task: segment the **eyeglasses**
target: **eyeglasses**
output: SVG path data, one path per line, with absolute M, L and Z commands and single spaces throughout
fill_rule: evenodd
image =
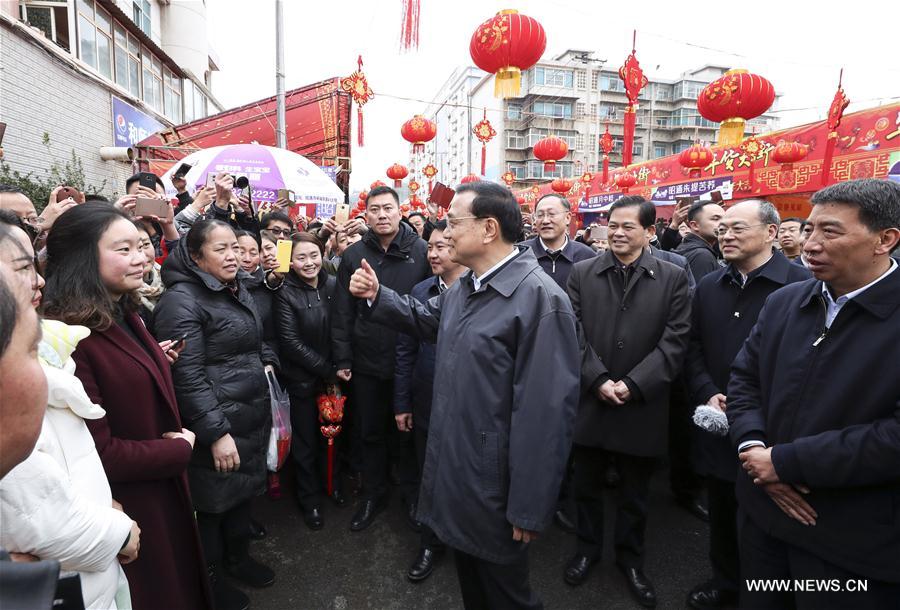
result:
M 292 233 L 290 229 L 282 228 L 271 228 L 266 230 L 270 231 L 269 232 L 276 235 L 287 236 L 291 235 Z
M 557 218 L 562 216 L 562 214 L 555 212 L 541 212 L 534 214 L 533 219 L 539 221 L 545 218 L 549 220 L 553 220 Z
M 759 224 L 751 225 L 737 225 L 729 227 L 721 226 L 716 230 L 716 235 L 719 237 L 723 237 L 727 235 L 729 231 L 736 237 L 740 236 L 752 228 L 763 226 L 767 226 L 764 222 Z
M 470 219 L 479 220 L 483 220 L 487 218 L 479 217 L 472 215 L 474 216 L 467 216 L 457 217 L 453 218 L 447 217 L 447 223 L 450 228 L 454 228 L 458 226 L 461 221 Z

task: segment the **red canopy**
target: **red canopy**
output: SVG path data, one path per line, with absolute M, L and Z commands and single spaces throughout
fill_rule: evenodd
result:
M 286 92 L 286 118 L 287 148 L 306 157 L 318 165 L 327 166 L 340 165 L 345 171 L 338 173 L 338 184 L 346 189 L 351 154 L 350 139 L 350 96 L 340 90 L 338 78 L 333 78 Z M 141 168 L 161 175 L 179 160 L 196 150 L 223 145 L 254 142 L 275 147 L 276 97 L 268 98 L 160 132 L 142 141 L 135 147 Z

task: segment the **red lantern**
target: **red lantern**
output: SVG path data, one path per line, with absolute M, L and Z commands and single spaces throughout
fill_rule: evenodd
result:
M 790 142 L 780 141 L 773 151 L 772 157 L 775 162 L 782 164 L 781 169 L 786 172 L 791 171 L 794 163 L 799 162 L 807 156 L 808 150 L 806 146 L 797 142 Z
M 501 175 L 501 180 L 509 187 L 514 183 L 516 179 L 514 174 L 510 170 Z
M 437 127 L 434 122 L 420 115 L 416 115 L 402 125 L 401 130 L 402 137 L 413 145 L 413 154 L 424 152 L 426 142 L 433 140 L 436 135 Z
M 361 198 L 360 198 L 357 203 L 357 209 L 360 211 L 364 211 L 366 208 L 366 200 Z
M 406 167 L 396 163 L 388 168 L 386 173 L 388 177 L 394 180 L 394 187 L 399 188 L 402 184 L 402 180 L 408 175 L 408 171 Z
M 520 90 L 521 71 L 528 69 L 540 60 L 546 47 L 546 35 L 540 23 L 533 18 L 520 14 L 515 10 L 503 10 L 480 25 L 473 34 L 470 43 L 470 55 L 476 66 L 489 73 L 495 74 L 495 97 L 513 97 L 518 95 Z
M 623 193 L 628 193 L 628 189 L 636 184 L 637 181 L 635 175 L 631 172 L 626 170 L 616 174 L 614 179 L 617 186 L 621 189 Z
M 551 184 L 551 188 L 554 192 L 562 194 L 567 192 L 571 190 L 573 183 L 571 180 L 563 178 L 556 178 Z
M 720 123 L 719 138 L 718 145 L 737 146 L 743 137 L 746 121 L 759 116 L 769 109 L 775 99 L 775 91 L 771 82 L 761 76 L 749 73 L 745 70 L 729 70 L 723 76 L 706 86 L 701 92 L 697 101 L 697 108 L 700 114 L 708 120 Z
M 460 183 L 463 184 L 481 181 L 482 177 L 475 174 L 468 174 L 461 179 Z
M 714 155 L 710 148 L 699 144 L 695 144 L 680 153 L 679 158 L 679 163 L 684 167 L 690 169 L 689 174 L 691 178 L 698 178 L 701 174 L 701 170 L 712 162 Z
M 527 200 L 524 196 L 520 195 L 519 194 L 516 198 L 517 203 L 521 206 L 526 205 L 524 204 L 528 201 Z
M 533 151 L 536 158 L 544 161 L 544 171 L 553 172 L 556 166 L 556 162 L 566 157 L 568 150 L 568 146 L 566 142 L 560 138 L 555 136 L 549 136 L 538 141 L 533 147 Z
M 359 194 L 359 200 L 364 201 L 366 201 L 368 196 L 368 191 L 363 190 Z
M 368 84 L 367 79 L 362 70 L 363 61 L 358 55 L 358 70 L 346 78 L 340 80 L 340 86 L 343 91 L 350 94 L 353 100 L 357 105 L 357 118 L 358 146 L 363 147 L 363 119 L 362 106 L 374 97 L 374 93 Z
M 377 180 L 370 184 L 370 190 L 376 188 L 380 186 L 386 186 L 386 183 L 383 182 L 379 180 Z
M 483 119 L 473 127 L 473 132 L 477 139 L 482 143 L 481 166 L 481 174 L 485 176 L 486 170 L 486 145 L 497 133 L 491 124 L 486 118 L 486 107 L 483 111 Z

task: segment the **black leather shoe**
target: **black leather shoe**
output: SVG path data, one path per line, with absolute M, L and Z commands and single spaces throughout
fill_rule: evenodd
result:
M 642 570 L 635 568 L 629 568 L 619 565 L 619 568 L 625 576 L 629 589 L 634 599 L 642 606 L 649 608 L 656 607 L 657 603 L 656 593 L 652 584 Z
M 581 585 L 587 578 L 591 566 L 593 562 L 589 557 L 582 555 L 575 555 L 569 562 L 566 567 L 564 574 L 564 581 L 568 584 L 574 586 Z
M 738 595 L 736 591 L 716 588 L 712 582 L 707 582 L 694 588 L 689 594 L 687 600 L 687 606 L 700 610 L 706 609 L 732 607 L 736 606 L 738 602 Z
M 251 518 L 249 524 L 250 538 L 253 540 L 261 540 L 267 537 L 267 530 L 262 524 Z
M 319 508 L 318 507 L 314 507 L 308 510 L 304 510 L 303 515 L 303 519 L 307 527 L 312 530 L 320 530 L 324 525 L 324 519 Z
M 335 489 L 331 495 L 331 499 L 337 507 L 343 507 L 346 503 L 346 498 L 341 490 Z
M 707 508 L 702 504 L 700 500 L 695 497 L 684 497 L 680 498 L 676 498 L 676 504 L 684 509 L 700 520 L 705 522 L 709 522 L 709 513 Z
M 409 569 L 407 575 L 408 579 L 413 582 L 421 582 L 428 578 L 432 573 L 437 556 L 435 552 L 429 549 L 421 548 L 419 552 Z
M 218 610 L 248 610 L 250 606 L 250 601 L 247 595 L 229 583 L 219 572 L 219 567 L 214 564 L 208 564 L 208 570 L 210 583 L 214 597 L 215 607 Z
M 554 523 L 562 530 L 567 533 L 575 533 L 576 525 L 571 519 L 564 510 L 557 510 L 554 515 Z
M 421 523 L 417 520 L 416 516 L 417 510 L 417 502 L 411 502 L 407 504 L 407 524 L 414 532 L 419 533 L 421 532 Z
M 229 575 L 248 586 L 256 588 L 262 588 L 270 586 L 275 582 L 275 573 L 267 566 L 247 555 L 238 563 L 233 563 L 226 566 L 226 570 Z
M 364 530 L 370 526 L 379 512 L 384 509 L 384 503 L 376 500 L 365 500 L 354 515 L 351 521 L 350 530 L 356 532 Z

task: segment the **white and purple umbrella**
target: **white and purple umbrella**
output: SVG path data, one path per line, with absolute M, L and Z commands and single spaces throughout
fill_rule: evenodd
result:
M 294 191 L 297 204 L 309 208 L 316 205 L 316 217 L 331 217 L 334 213 L 336 204 L 344 202 L 344 193 L 322 169 L 301 155 L 288 150 L 256 144 L 238 144 L 209 148 L 193 152 L 177 163 L 161 177 L 169 194 L 174 196 L 175 190 L 171 182 L 171 176 L 184 162 L 192 166 L 185 177 L 190 191 L 204 187 L 207 183 L 208 175 L 223 172 L 247 176 L 251 185 L 252 199 L 256 205 L 264 207 L 276 201 L 278 189 L 288 189 Z

